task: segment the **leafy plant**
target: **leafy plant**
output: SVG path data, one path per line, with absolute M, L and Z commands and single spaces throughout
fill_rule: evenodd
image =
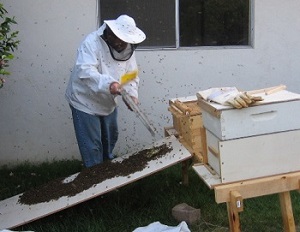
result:
M 4 7 L 2 3 L 0 3 L 0 18 L 1 22 L 0 27 L 0 77 L 0 88 L 2 88 L 5 80 L 3 76 L 10 75 L 10 72 L 7 71 L 7 67 L 9 66 L 9 61 L 13 59 L 14 57 L 13 52 L 17 49 L 20 42 L 17 37 L 19 32 L 17 31 L 12 31 L 11 26 L 18 23 L 15 21 L 15 17 L 7 17 L 8 12 L 7 11 Z

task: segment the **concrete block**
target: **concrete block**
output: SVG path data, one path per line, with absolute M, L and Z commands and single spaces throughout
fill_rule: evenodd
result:
M 200 209 L 197 209 L 192 207 L 185 203 L 181 203 L 172 208 L 172 215 L 178 222 L 184 221 L 188 224 L 190 225 L 195 223 L 200 220 Z

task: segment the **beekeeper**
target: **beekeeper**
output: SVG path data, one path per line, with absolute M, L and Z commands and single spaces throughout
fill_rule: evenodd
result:
M 120 77 L 124 74 L 131 71 L 137 70 L 137 66 L 135 54 L 135 50 L 138 44 L 145 40 L 146 36 L 143 31 L 138 28 L 133 18 L 127 15 L 122 15 L 114 20 L 104 20 L 103 24 L 98 30 L 91 33 L 84 39 L 77 50 L 77 56 L 66 91 L 65 96 L 71 108 L 73 121 L 76 137 L 81 155 L 85 166 L 90 167 L 103 162 L 103 160 L 114 158 L 112 153 L 118 138 L 117 112 L 117 98 L 120 88 Z M 123 87 L 136 103 L 138 102 L 138 91 L 139 79 L 138 77 Z

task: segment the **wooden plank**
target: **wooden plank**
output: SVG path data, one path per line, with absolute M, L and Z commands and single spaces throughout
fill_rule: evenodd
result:
M 204 164 L 196 164 L 192 166 L 192 167 L 196 173 L 204 182 L 210 189 L 213 189 L 216 185 L 220 185 L 221 183 L 221 181 L 220 176 L 206 165 Z
M 172 105 L 167 109 L 171 112 L 173 121 L 173 126 L 178 133 L 180 136 L 182 132 L 181 125 L 181 117 L 183 116 L 181 112 L 175 107 Z
M 169 126 L 171 127 L 165 127 L 164 130 L 164 136 L 166 137 L 170 137 L 168 136 L 175 135 L 173 136 L 178 137 L 178 133 L 173 126 Z
M 229 227 L 231 232 L 241 232 L 240 226 L 241 228 L 240 222 L 240 220 L 239 213 L 236 211 L 233 210 L 235 209 L 231 207 L 231 203 L 229 202 L 225 203 L 227 204 L 227 211 L 229 222 Z
M 204 157 L 202 152 L 198 151 L 193 150 L 195 151 L 192 152 L 193 156 L 193 164 L 204 163 L 203 160 L 204 162 Z
M 267 95 L 283 90 L 287 89 L 286 88 L 286 86 L 281 84 L 281 85 L 270 87 L 262 89 L 258 89 L 249 91 L 246 92 L 251 95 L 255 94 L 259 94 L 261 93 Z
M 174 105 L 185 115 L 191 114 L 189 113 L 193 110 L 192 109 L 177 99 L 177 100 L 174 101 Z
M 214 186 L 215 192 L 215 201 L 218 203 L 230 202 L 230 192 L 235 190 L 239 192 L 244 199 L 273 194 L 287 191 L 298 190 L 299 188 L 300 172 L 293 172 L 295 173 L 290 173 L 273 176 L 256 179 L 238 182 L 225 184 Z
M 292 232 L 296 231 L 294 218 L 293 213 L 293 211 L 291 201 L 290 192 L 284 192 L 279 194 L 281 208 L 282 218 L 284 227 L 284 231 L 288 232 Z
M 182 102 L 192 102 L 197 101 L 197 96 L 195 95 L 191 96 L 190 96 L 175 98 L 173 98 L 169 100 L 169 104 L 171 104 L 175 102 L 175 100 L 178 100 Z
M 242 212 L 243 210 L 243 200 L 239 192 L 235 191 L 231 191 L 230 194 L 230 202 L 227 203 L 227 208 L 229 221 L 230 231 L 235 232 L 240 232 L 241 230 L 240 219 L 239 212 Z
M 241 195 L 238 191 L 231 191 L 230 193 L 230 197 L 231 207 L 236 209 L 233 209 L 238 212 L 242 212 L 244 207 L 243 206 L 243 199 Z
M 190 144 L 186 142 L 186 140 L 181 137 L 180 136 L 179 141 L 182 142 L 180 143 L 184 145 L 186 149 L 190 151 L 190 152 L 193 156 L 193 163 L 200 163 L 198 162 L 202 163 L 203 161 L 202 149 L 200 148 L 194 147 Z
M 19 198 L 22 194 L 9 198 L 0 202 L 0 229 L 8 229 L 16 227 L 68 208 L 116 189 L 150 175 L 162 170 L 175 164 L 191 158 L 191 154 L 174 136 L 170 136 L 154 143 L 145 149 L 164 144 L 166 144 L 173 149 L 161 158 L 149 162 L 144 170 L 132 174 L 128 176 L 115 177 L 111 179 L 108 179 L 72 197 L 64 196 L 57 200 L 53 200 L 49 202 L 40 203 L 32 205 L 21 204 L 18 202 Z M 115 158 L 112 162 L 122 162 L 122 160 L 126 159 L 134 153 Z M 75 174 L 65 179 L 71 180 L 75 178 L 77 174 Z

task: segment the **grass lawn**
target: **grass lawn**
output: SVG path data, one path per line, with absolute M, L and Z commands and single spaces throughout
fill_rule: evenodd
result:
M 174 206 L 184 202 L 195 208 L 201 208 L 201 218 L 197 224 L 188 226 L 192 232 L 216 231 L 214 232 L 229 231 L 226 204 L 217 204 L 214 200 L 214 192 L 206 186 L 190 167 L 189 172 L 189 186 L 181 185 L 181 165 L 178 164 L 116 190 L 44 218 L 14 229 L 22 231 L 29 230 L 39 232 L 129 232 L 138 227 L 145 226 L 153 222 L 158 221 L 171 227 L 180 224 L 172 216 L 171 211 Z M 80 161 L 73 160 L 71 161 L 58 161 L 36 165 L 26 163 L 13 168 L 9 168 L 4 166 L 0 168 L 0 200 L 2 200 L 54 179 L 68 176 L 81 170 L 82 166 Z M 257 232 L 279 232 L 283 231 L 279 199 L 278 195 L 271 195 L 262 197 L 244 200 L 244 211 L 240 214 L 242 231 Z M 300 193 L 294 190 L 291 194 L 296 225 L 300 224 Z

